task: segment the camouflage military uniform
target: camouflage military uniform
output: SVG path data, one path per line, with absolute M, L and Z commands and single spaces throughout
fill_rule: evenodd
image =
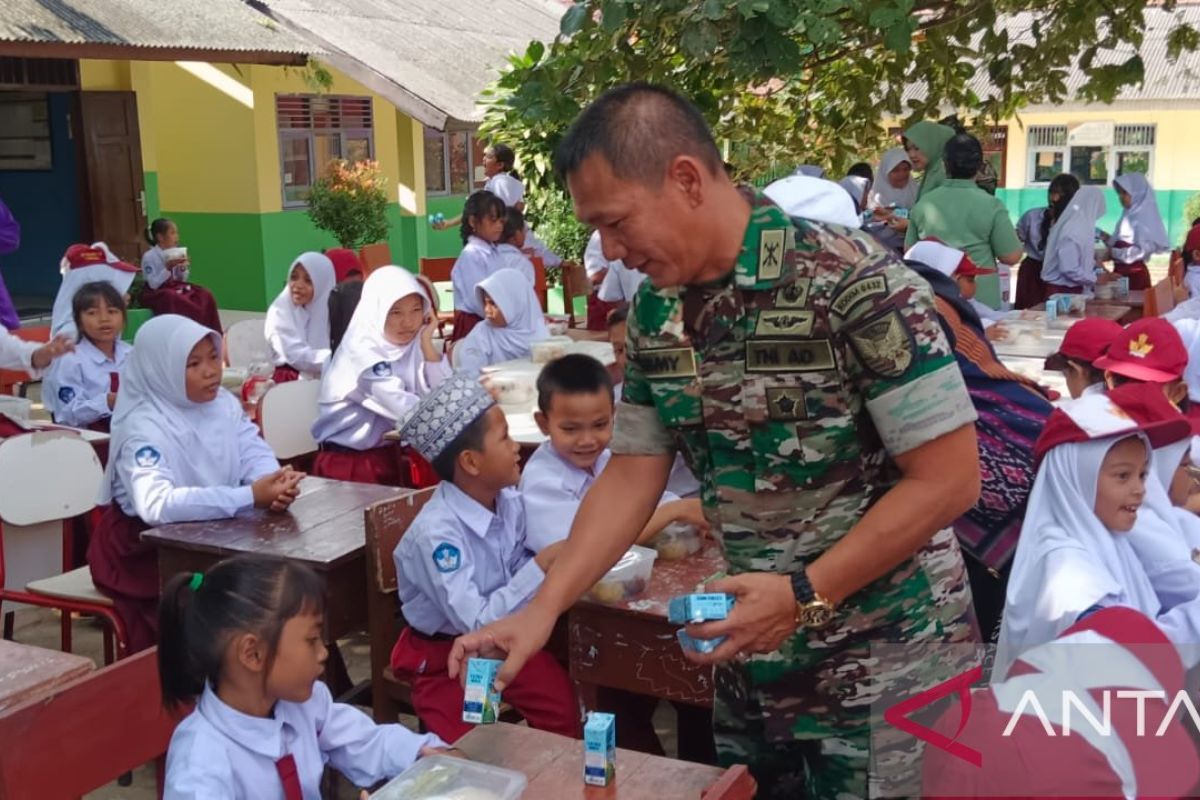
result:
M 732 277 L 718 286 L 657 289 L 643 282 L 629 319 L 627 370 L 612 448 L 616 453 L 649 454 L 682 451 L 701 484 L 705 514 L 722 541 L 730 572 L 795 572 L 840 540 L 900 475 L 889 455 L 904 453 L 975 420 L 973 407 L 938 320 L 928 285 L 859 231 L 803 220 L 793 220 L 764 197 L 747 192 L 754 209 Z M 965 570 L 953 533 L 944 529 L 914 557 L 847 599 L 829 629 L 795 634 L 776 652 L 718 668 L 714 728 L 718 750 L 724 763 L 749 762 L 766 798 L 866 796 L 870 705 L 874 691 L 867 670 L 867 642 L 972 641 L 975 634 Z

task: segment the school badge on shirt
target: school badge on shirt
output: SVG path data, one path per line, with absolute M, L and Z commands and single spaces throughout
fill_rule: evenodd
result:
M 151 446 L 147 445 L 138 449 L 134 455 L 135 462 L 139 467 L 148 468 L 156 466 L 159 462 L 161 457 L 159 451 Z
M 75 396 L 75 392 L 73 388 L 68 386 L 62 386 L 58 391 L 57 395 L 60 402 L 65 403 L 71 403 Z
M 458 548 L 447 543 L 442 543 L 435 548 L 432 555 L 434 563 L 439 572 L 446 573 L 455 571 L 459 568 L 461 560 L 461 554 Z
M 386 377 L 392 375 L 391 363 L 386 361 L 381 361 L 372 366 L 372 373 L 378 377 Z

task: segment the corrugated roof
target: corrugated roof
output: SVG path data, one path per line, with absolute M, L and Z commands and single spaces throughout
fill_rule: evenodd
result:
M 238 0 L 0 0 L 0 52 L 14 53 L 22 44 L 20 55 L 36 55 L 40 52 L 31 46 L 40 46 L 61 55 L 65 46 L 90 46 L 96 48 L 136 48 L 141 50 L 184 51 L 217 51 L 225 53 L 276 53 L 282 56 L 280 63 L 300 61 L 315 48 L 307 39 L 283 28 Z
M 510 52 L 523 52 L 532 40 L 552 41 L 558 32 L 564 6 L 555 0 L 310 0 L 266 0 L 261 3 L 275 19 L 293 25 L 304 34 L 318 39 L 327 52 L 321 58 L 390 100 L 394 105 L 426 125 L 441 129 L 451 120 L 474 122 L 482 118 L 477 103 L 481 91 L 496 78 Z
M 1200 28 L 1200 6 L 1181 4 L 1174 13 L 1150 7 L 1146 11 L 1146 32 L 1140 49 L 1127 44 L 1115 50 L 1102 51 L 1096 56 L 1095 65 L 1122 63 L 1137 52 L 1141 54 L 1145 69 L 1144 82 L 1140 85 L 1128 86 L 1119 93 L 1116 101 L 1191 100 L 1200 99 L 1200 52 L 1184 52 L 1175 63 L 1167 58 L 1167 36 L 1178 20 Z M 1011 41 L 1033 42 L 1030 30 L 1034 16 L 1029 13 L 1020 13 L 1007 18 L 1006 23 Z M 1075 62 L 1070 68 L 1066 82 L 1069 100 L 1075 99 L 1078 91 L 1086 82 L 1086 76 Z M 972 80 L 971 89 L 982 98 L 990 96 L 996 91 L 981 68 Z M 925 97 L 924 83 L 914 83 L 905 91 L 905 99 Z

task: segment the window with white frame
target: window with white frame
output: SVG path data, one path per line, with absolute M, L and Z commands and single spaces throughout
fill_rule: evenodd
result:
M 332 160 L 341 159 L 352 162 L 374 158 L 372 105 L 369 97 L 309 95 L 276 95 L 276 112 L 280 151 L 280 161 L 283 208 L 306 207 L 308 192 Z
M 1107 135 L 1101 125 L 1097 135 L 1073 138 L 1068 125 L 1030 126 L 1028 132 L 1029 184 L 1046 184 L 1060 173 L 1068 172 L 1076 176 L 1083 185 L 1106 185 L 1119 175 L 1131 172 L 1140 172 L 1150 175 L 1152 171 L 1156 131 L 1156 125 L 1126 124 L 1111 126 L 1111 136 Z
M 427 195 L 465 195 L 482 188 L 486 181 L 482 164 L 484 145 L 474 134 L 473 130 L 455 130 L 441 131 L 428 127 L 424 127 L 425 180 Z

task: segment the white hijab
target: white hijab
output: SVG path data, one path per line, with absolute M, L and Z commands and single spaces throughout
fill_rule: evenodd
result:
M 1183 376 L 1188 388 L 1189 400 L 1194 403 L 1200 402 L 1200 319 L 1176 319 L 1171 322 L 1182 339 L 1189 356 L 1188 363 Z
M 1128 173 L 1115 178 L 1114 184 L 1129 194 L 1132 199 L 1130 207 L 1124 211 L 1116 227 L 1114 238 L 1136 246 L 1147 254 L 1168 250 L 1170 245 L 1153 189 L 1145 176 L 1140 173 Z
M 820 178 L 803 175 L 793 175 L 773 182 L 764 188 L 763 193 L 790 216 L 853 228 L 861 227 L 861 219 L 849 194 L 838 184 Z
M 953 275 L 961 265 L 965 255 L 964 251 L 950 247 L 939 241 L 927 240 L 921 240 L 912 246 L 904 255 L 905 260 L 915 261 L 926 265 L 949 277 Z
M 325 255 L 315 252 L 305 252 L 295 259 L 290 269 L 283 289 L 268 309 L 265 325 L 265 333 L 268 340 L 277 332 L 282 332 L 286 337 L 304 341 L 315 350 L 330 349 L 329 296 L 336 282 L 336 274 L 331 260 Z M 292 300 L 289 285 L 291 276 L 297 266 L 303 266 L 310 278 L 313 286 L 313 299 L 304 307 L 296 306 Z
M 424 357 L 420 344 L 420 333 L 405 345 L 392 344 L 384 335 L 385 323 L 391 307 L 399 300 L 410 295 L 419 295 L 426 313 L 431 313 L 431 302 L 422 285 L 412 273 L 401 267 L 389 265 L 375 269 L 364 282 L 361 297 L 341 342 L 324 372 L 319 397 L 319 403 L 336 403 L 345 400 L 357 389 L 360 377 L 368 369 L 381 362 L 392 363 L 392 374 L 401 378 L 414 394 L 424 394 L 430 388 L 424 384 Z
M 839 181 L 838 184 L 850 197 L 854 204 L 856 213 L 861 213 L 865 200 L 869 186 L 869 181 L 865 178 L 855 175 L 848 175 Z
M 64 333 L 74 337 L 78 335 L 74 321 L 72 309 L 74 296 L 83 285 L 92 282 L 105 281 L 111 284 L 122 296 L 127 293 L 137 273 L 136 269 L 131 271 L 116 268 L 110 263 L 119 261 L 104 242 L 96 242 L 91 246 L 104 251 L 107 263 L 99 263 L 70 269 L 65 259 L 61 262 L 62 280 L 52 308 L 51 337 Z
M 1056 446 L 1045 455 L 1032 488 L 1008 586 L 992 682 L 1003 681 L 1013 661 L 1027 650 L 1056 638 L 1090 607 L 1105 599 L 1139 610 L 1153 619 L 1158 616 L 1160 605 L 1150 581 L 1127 535 L 1109 531 L 1094 513 L 1098 478 L 1104 457 L 1114 445 L 1132 435 L 1142 440 L 1150 453 L 1149 442 L 1140 432 Z M 1143 512 L 1139 510 L 1137 526 L 1143 523 Z M 1090 398 L 1082 398 L 1074 403 L 1089 402 Z
M 102 502 L 110 501 L 116 461 L 134 454 L 121 452 L 128 441 L 149 441 L 168 457 L 177 484 L 183 486 L 236 485 L 240 483 L 240 458 L 236 435 L 223 435 L 239 424 L 244 415 L 241 405 L 233 395 L 222 389 L 212 401 L 197 404 L 186 397 L 186 363 L 194 346 L 207 336 L 220 354 L 222 337 L 210 329 L 180 315 L 168 314 L 154 317 L 140 327 L 135 337 L 134 346 L 125 366 L 111 422 L 110 454 Z
M 868 209 L 874 209 L 880 207 L 895 207 L 908 209 L 914 206 L 920 189 L 920 183 L 911 177 L 911 173 L 908 181 L 903 188 L 893 187 L 888 178 L 892 170 L 906 161 L 911 167 L 911 162 L 904 148 L 897 147 L 889 150 L 881 157 L 868 198 Z
M 501 268 L 479 283 L 475 290 L 480 307 L 484 306 L 483 296 L 485 292 L 500 309 L 506 321 L 505 327 L 496 327 L 485 321 L 475 326 L 466 339 L 476 338 L 469 348 L 478 350 L 485 355 L 489 364 L 529 356 L 531 343 L 549 338 L 549 333 L 538 298 L 528 281 L 519 271 Z
M 1102 189 L 1094 186 L 1084 186 L 1077 191 L 1068 207 L 1052 227 L 1047 240 L 1044 257 L 1043 274 L 1052 274 L 1051 270 L 1057 270 L 1057 254 L 1059 242 L 1074 241 L 1086 256 L 1093 252 L 1095 239 L 1095 229 L 1098 221 L 1106 212 L 1106 203 Z

